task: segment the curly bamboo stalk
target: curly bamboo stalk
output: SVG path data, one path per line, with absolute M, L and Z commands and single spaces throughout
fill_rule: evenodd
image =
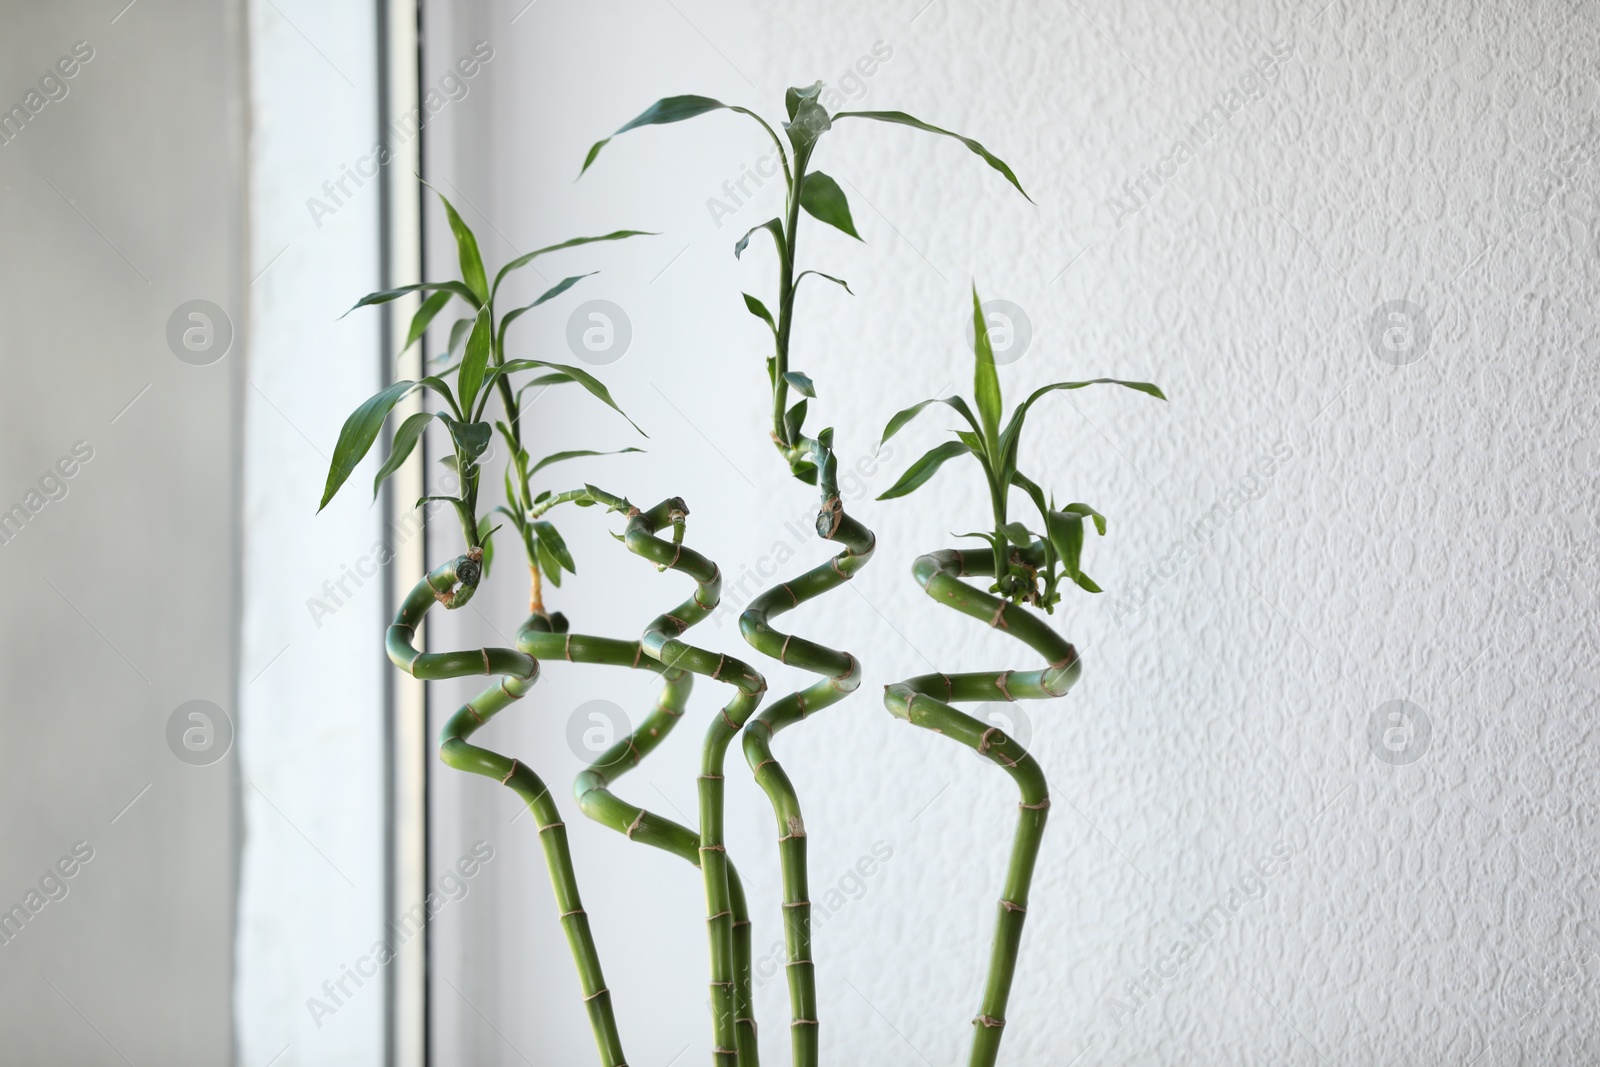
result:
M 736 964 L 736 942 L 749 937 L 735 932 L 735 876 L 727 856 L 724 835 L 724 764 L 727 747 L 759 705 L 767 687 L 763 676 L 740 660 L 682 642 L 681 634 L 713 611 L 720 600 L 721 575 L 715 563 L 681 544 L 681 533 L 688 508 L 680 498 L 670 498 L 646 512 L 613 498 L 607 502 L 626 511 L 628 518 L 624 539 L 628 549 L 664 569 L 678 570 L 695 579 L 697 587 L 686 602 L 651 621 L 639 642 L 644 654 L 666 668 L 705 676 L 735 687 L 736 693 L 710 725 L 703 743 L 701 769 L 698 780 L 700 825 L 696 847 L 705 884 L 710 965 L 710 996 L 713 1018 L 713 1062 L 720 1067 L 738 1067 L 741 1033 L 747 1050 L 754 1046 L 754 1019 L 739 1020 L 739 988 L 749 986 L 749 967 Z M 672 542 L 656 536 L 668 524 L 676 529 Z
M 1020 743 L 1000 730 L 950 706 L 954 702 L 1056 698 L 1065 695 L 1082 670 L 1077 651 L 1037 616 L 1018 605 L 980 591 L 959 579 L 968 576 L 994 576 L 996 563 L 988 552 L 978 559 L 954 548 L 920 556 L 912 566 L 916 582 L 936 601 L 1015 636 L 1043 657 L 1049 665 L 1041 670 L 922 675 L 886 686 L 885 705 L 893 715 L 970 747 L 1005 769 L 1020 789 L 1019 813 L 1003 893 L 999 905 L 980 1014 L 976 1017 L 968 1067 L 994 1067 L 1006 1022 L 1005 1013 L 1018 957 L 1030 885 L 1050 802 L 1047 783 L 1041 769 Z M 1013 551 L 1008 562 L 1037 567 L 1047 555 L 1042 541 Z
M 779 731 L 843 699 L 858 688 L 862 670 L 854 656 L 772 628 L 769 619 L 842 585 L 871 558 L 876 542 L 871 531 L 845 514 L 837 490 L 837 461 L 831 449 L 813 441 L 823 504 L 816 519 L 818 536 L 843 544 L 845 549 L 826 563 L 759 595 L 739 618 L 744 639 L 763 654 L 825 677 L 806 689 L 786 695 L 763 710 L 744 733 L 743 750 L 756 780 L 772 804 L 778 823 L 780 859 L 783 880 L 786 974 L 791 1006 L 791 1055 L 795 1067 L 816 1067 L 820 1043 L 814 963 L 812 956 L 806 832 L 797 791 L 772 752 L 772 740 Z
M 450 767 L 497 779 L 523 799 L 535 817 L 563 927 L 578 970 L 583 1000 L 603 1063 L 608 1067 L 626 1067 L 626 1060 L 597 951 L 580 896 L 563 820 L 547 787 L 529 767 L 518 760 L 469 743 L 468 739 L 486 722 L 529 690 L 540 672 L 537 660 L 523 651 L 500 648 L 425 654 L 414 646 L 416 630 L 427 611 L 437 603 L 454 608 L 469 599 L 481 576 L 481 549 L 459 557 L 433 570 L 408 594 L 386 636 L 386 649 L 394 664 L 416 677 L 435 680 L 478 674 L 501 674 L 499 681 L 459 708 L 441 732 L 440 758 Z

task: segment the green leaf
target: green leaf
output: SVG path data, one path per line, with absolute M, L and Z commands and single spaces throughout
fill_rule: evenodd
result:
M 488 307 L 480 311 L 467 340 L 465 352 L 458 375 L 458 383 L 462 414 L 474 413 L 474 405 L 484 381 L 492 350 L 491 319 Z
M 1105 517 L 1089 505 L 1081 503 L 1071 503 L 1059 510 L 1064 512 L 1076 514 L 1091 518 L 1098 534 L 1103 537 L 1106 533 L 1107 523 Z
M 408 417 L 395 433 L 389 455 L 375 477 L 373 484 L 373 498 L 376 499 L 382 482 L 399 470 L 410 455 L 423 434 L 427 425 L 436 415 L 431 412 L 418 412 Z
M 814 275 L 834 283 L 844 288 L 849 295 L 854 295 L 847 282 L 839 278 L 814 270 L 805 270 L 795 277 L 793 286 L 797 288 L 800 280 L 809 275 Z
M 399 400 L 417 386 L 416 382 L 406 380 L 395 383 L 364 402 L 349 416 L 341 429 L 335 448 L 318 512 L 325 508 L 374 443 L 388 415 Z
M 877 500 L 886 500 L 908 495 L 929 480 L 947 460 L 966 454 L 972 454 L 968 446 L 958 441 L 941 443 L 917 460 L 892 487 L 878 496 Z
M 460 453 L 464 454 L 468 461 L 474 461 L 483 455 L 492 439 L 493 429 L 489 423 L 485 422 L 466 423 L 444 415 L 440 415 L 441 420 L 445 422 L 450 432 L 452 439 Z
M 815 218 L 830 225 L 859 240 L 860 236 L 856 230 L 845 193 L 834 179 L 818 170 L 804 176 L 800 199 L 802 208 Z
M 479 519 L 477 527 L 478 540 L 483 550 L 482 562 L 482 579 L 488 579 L 494 555 L 492 535 L 500 527 L 489 528 L 492 514 L 486 514 Z
M 833 116 L 834 121 L 845 118 L 856 117 L 903 125 L 924 131 L 954 138 L 964 144 L 967 148 L 981 157 L 992 167 L 999 172 L 1031 203 L 1031 199 L 1023 189 L 1009 166 L 991 153 L 977 141 L 944 129 L 930 125 L 901 111 L 864 112 L 842 112 Z
M 453 280 L 445 282 L 425 282 L 408 285 L 393 289 L 370 293 L 364 296 L 340 317 L 341 319 L 355 310 L 367 306 L 386 303 L 412 292 L 423 291 L 446 290 L 462 297 L 475 309 L 481 306 L 482 302 L 474 292 L 462 282 Z
M 543 386 L 547 387 L 554 384 L 569 383 L 575 381 L 569 376 L 560 372 L 552 372 L 539 376 L 525 383 L 517 390 L 515 396 L 520 405 L 522 395 L 529 389 Z
M 742 293 L 747 308 L 751 314 L 764 321 L 776 335 L 777 329 L 774 319 L 762 301 L 748 293 Z
M 880 447 L 931 404 L 941 403 L 951 407 L 962 415 L 975 431 L 980 430 L 979 424 L 963 398 L 957 396 L 948 398 L 932 398 L 913 405 L 895 414 L 887 424 L 880 441 Z
M 459 263 L 464 283 L 478 298 L 475 306 L 480 306 L 489 299 L 488 283 L 478 245 L 475 236 L 446 197 L 435 189 L 436 194 L 443 204 L 457 245 Z
M 641 435 L 648 437 L 615 402 L 606 386 L 584 370 L 573 366 L 539 360 L 521 359 L 509 361 L 493 369 L 490 374 L 490 382 L 498 375 L 515 373 L 524 370 L 540 367 L 560 372 L 569 379 L 575 381 L 630 422 Z
M 459 358 L 464 351 L 465 342 L 475 321 L 475 317 L 464 317 L 459 319 L 452 325 L 446 358 Z
M 643 453 L 642 449 L 631 447 L 626 447 L 621 449 L 608 451 L 580 450 L 572 450 L 555 453 L 547 456 L 538 461 L 528 472 L 530 478 L 541 469 L 552 464 L 576 458 L 633 453 Z
M 535 552 L 541 570 L 552 585 L 559 587 L 561 581 L 560 574 L 561 568 L 560 564 L 542 539 L 535 538 L 534 543 Z
M 576 573 L 573 561 L 565 542 L 552 524 L 545 520 L 538 520 L 531 524 L 538 537 L 540 545 L 548 550 L 554 560 L 571 573 Z
M 986 445 L 992 459 L 998 460 L 999 423 L 1002 407 L 1001 391 L 986 322 L 975 286 L 972 291 L 975 365 L 975 399 Z
M 784 236 L 782 222 L 776 217 L 766 222 L 753 227 L 742 236 L 736 243 L 734 248 L 736 259 L 741 258 L 749 243 L 750 238 L 757 232 L 764 230 L 771 234 L 775 242 L 780 258 L 785 254 L 786 242 Z
M 831 127 L 832 123 L 826 110 L 814 96 L 805 96 L 803 91 L 796 99 L 795 111 L 784 125 L 785 132 L 794 149 L 797 163 L 797 172 L 801 172 L 818 138 Z
M 420 379 L 420 384 L 438 393 L 443 396 L 453 412 L 459 417 L 462 413 L 448 384 L 441 378 L 437 376 L 428 376 Z
M 491 298 L 497 291 L 499 286 L 506 276 L 528 264 L 538 257 L 548 253 L 595 242 L 619 240 L 642 235 L 658 235 L 649 231 L 620 230 L 603 235 L 576 238 L 541 248 L 513 259 L 503 266 L 497 274 L 491 289 Z
M 810 398 L 815 398 L 816 394 L 813 382 L 808 376 L 801 372 L 795 371 L 787 371 L 783 376 L 786 382 L 804 396 Z
M 399 352 L 405 352 L 420 339 L 433 319 L 455 295 L 447 290 L 441 290 L 426 298 L 413 317 L 406 340 Z
M 791 442 L 797 441 L 800 437 L 807 410 L 807 400 L 801 399 L 785 413 L 784 420 L 787 438 Z
M 584 278 L 599 272 L 589 272 L 575 276 L 569 276 L 547 290 L 532 302 L 514 309 L 503 316 L 498 331 L 499 347 L 503 357 L 505 349 L 504 343 L 507 330 L 510 324 L 527 312 L 560 295 Z
M 1009 522 L 1001 528 L 1010 542 L 1019 547 L 1025 547 L 1033 542 L 1034 537 L 1021 522 Z
M 819 96 L 823 83 L 819 80 L 811 85 L 804 87 L 791 87 L 786 90 L 785 97 L 786 112 L 789 119 L 794 120 L 801 101 L 809 99 L 814 100 Z
M 1035 402 L 1052 391 L 1080 389 L 1095 384 L 1115 384 L 1153 396 L 1164 401 L 1167 399 L 1159 387 L 1151 383 L 1135 382 L 1106 378 L 1099 378 L 1091 380 L 1053 383 L 1036 389 L 1028 398 L 1015 409 L 1001 436 L 1002 442 L 1014 448 L 1014 442 L 1020 434 L 1027 412 Z
M 1081 552 L 1083 543 L 1083 519 L 1081 515 L 1064 513 L 1059 511 L 1048 511 L 1046 515 L 1046 522 L 1051 543 L 1069 576 L 1075 576 L 1080 573 Z
M 613 138 L 631 130 L 645 126 L 668 124 L 683 121 L 712 111 L 729 108 L 726 104 L 711 98 L 697 95 L 681 95 L 658 100 L 638 116 L 618 129 L 612 135 L 597 142 L 589 149 L 580 173 L 580 178 L 594 162 L 600 152 Z

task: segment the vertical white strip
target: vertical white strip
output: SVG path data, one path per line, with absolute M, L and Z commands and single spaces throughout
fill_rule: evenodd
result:
M 418 111 L 418 0 L 379 0 L 384 6 L 384 112 L 381 137 L 391 150 L 391 161 L 385 169 L 386 285 L 399 286 L 422 278 L 421 186 L 415 177 L 422 172 L 420 118 Z M 405 912 L 427 900 L 427 775 L 431 749 L 427 726 L 426 685 L 395 673 L 390 684 L 389 802 L 390 921 L 397 924 Z M 389 974 L 389 1067 L 424 1067 L 427 1050 L 427 931 L 402 947 Z M 413 505 L 425 492 L 425 441 L 387 487 L 385 506 L 393 530 L 417 530 L 420 517 Z M 426 570 L 426 536 L 395 537 L 395 557 L 389 572 L 391 604 L 398 605 Z M 389 304 L 388 336 L 391 353 L 403 341 L 421 297 L 415 294 Z M 422 376 L 426 345 L 420 344 L 403 355 L 394 371 L 395 378 L 416 380 Z M 393 426 L 425 406 L 421 393 L 409 397 L 396 409 Z M 426 648 L 427 626 L 418 632 L 418 642 Z
M 366 461 L 322 514 L 316 512 L 335 443 L 345 416 L 381 385 L 377 357 L 382 312 L 367 310 L 339 319 L 356 298 L 378 286 L 379 193 L 373 152 L 377 111 L 376 20 L 370 4 L 318 4 L 308 0 L 250 0 L 249 17 L 251 110 L 250 221 L 254 263 L 247 320 L 251 360 L 245 385 L 242 662 L 268 665 L 241 680 L 239 734 L 243 826 L 236 993 L 240 1064 L 380 1066 L 384 1047 L 385 987 L 383 903 L 385 895 L 383 780 L 384 680 L 381 512 L 371 506 L 373 460 Z

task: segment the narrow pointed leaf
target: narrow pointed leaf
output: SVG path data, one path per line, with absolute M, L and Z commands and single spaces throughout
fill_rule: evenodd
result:
M 991 457 L 998 459 L 999 420 L 1001 415 L 1002 397 L 992 347 L 979 297 L 974 286 L 972 293 L 974 334 L 975 374 L 975 400 L 985 442 Z
M 486 580 L 489 576 L 494 556 L 494 548 L 492 538 L 493 534 L 499 527 L 489 528 L 492 518 L 489 513 L 479 518 L 477 530 L 479 543 L 483 550 L 482 561 L 482 578 Z
M 446 358 L 459 358 L 463 353 L 466 340 L 475 321 L 475 317 L 464 317 L 459 319 L 452 325 Z
M 417 386 L 416 382 L 407 380 L 397 382 L 367 400 L 349 416 L 341 429 L 334 451 L 322 498 L 317 511 L 324 509 L 369 450 L 376 439 L 388 415 L 398 401 Z
M 522 359 L 510 361 L 493 369 L 492 376 L 515 373 L 521 371 L 538 367 L 560 372 L 569 379 L 575 381 L 608 406 L 622 415 L 643 436 L 649 437 L 615 402 L 606 386 L 586 371 L 574 366 L 539 360 Z
M 461 282 L 453 280 L 445 282 L 429 282 L 417 283 L 396 288 L 367 294 L 342 315 L 341 318 L 362 307 L 386 303 L 412 292 L 446 290 L 462 297 L 475 309 L 481 306 L 482 302 L 470 288 Z
M 459 263 L 464 284 L 477 296 L 479 305 L 488 300 L 489 293 L 488 283 L 480 252 L 474 233 L 461 218 L 451 202 L 441 193 L 434 190 L 445 208 L 448 221 L 457 245 Z
M 487 370 L 492 348 L 490 316 L 487 307 L 480 312 L 469 335 L 457 379 L 463 415 L 472 413 Z
M 818 220 L 826 223 L 859 240 L 860 236 L 855 227 L 846 195 L 835 179 L 817 170 L 804 176 L 801 192 L 801 207 Z
M 428 376 L 419 380 L 421 384 L 443 396 L 453 412 L 459 416 L 461 411 L 447 382 L 437 376 Z
M 788 440 L 792 442 L 797 441 L 801 434 L 806 414 L 808 402 L 802 398 L 785 413 L 784 420 Z
M 777 328 L 773 317 L 762 301 L 749 293 L 743 293 L 744 302 L 750 313 L 765 322 L 776 335 Z
M 399 352 L 405 352 L 422 337 L 430 323 L 452 298 L 454 294 L 446 290 L 441 290 L 427 297 L 413 317 L 406 340 Z
M 924 131 L 954 138 L 962 143 L 970 150 L 981 157 L 992 167 L 999 172 L 1026 198 L 1032 202 L 1008 165 L 991 153 L 977 141 L 954 132 L 933 126 L 902 112 L 895 111 L 863 112 L 842 112 L 833 116 L 834 121 L 846 118 L 856 117 L 903 125 Z
M 508 327 L 525 313 L 562 294 L 584 278 L 599 272 L 589 272 L 581 275 L 567 277 L 543 293 L 531 303 L 516 308 L 505 314 L 502 319 L 498 330 L 499 346 L 503 355 L 505 350 L 504 341 Z
M 736 258 L 741 258 L 743 253 L 749 245 L 750 238 L 756 233 L 764 230 L 770 233 L 774 240 L 781 258 L 784 254 L 786 244 L 783 232 L 782 222 L 776 217 L 766 222 L 753 227 L 742 236 L 736 243 L 734 249 Z
M 786 90 L 785 97 L 786 114 L 791 121 L 795 118 L 798 107 L 802 100 L 818 98 L 823 84 L 820 80 L 807 87 L 791 87 Z
M 576 573 L 571 555 L 563 539 L 550 522 L 545 520 L 538 520 L 531 524 L 537 535 L 541 546 L 547 548 L 554 559 L 569 572 Z
M 535 538 L 534 543 L 536 555 L 541 569 L 548 581 L 554 586 L 559 587 L 561 582 L 561 565 L 542 539 Z
M 643 453 L 642 449 L 631 447 L 627 447 L 617 450 L 604 451 L 586 450 L 572 450 L 555 453 L 547 456 L 538 461 L 528 472 L 530 478 L 540 470 L 552 464 L 576 458 L 633 453 Z
M 783 374 L 786 382 L 804 396 L 810 398 L 816 398 L 814 384 L 810 378 L 802 372 L 790 371 Z
M 1151 383 L 1127 381 L 1107 378 L 1099 378 L 1090 380 L 1054 383 L 1038 388 L 1015 409 L 1002 435 L 1002 439 L 1009 442 L 1014 441 L 1020 433 L 1028 411 L 1035 402 L 1050 392 L 1061 390 L 1074 390 L 1097 384 L 1115 384 L 1153 396 L 1164 401 L 1167 399 L 1159 387 Z
M 635 236 L 658 235 L 650 231 L 620 230 L 608 234 L 586 237 L 575 238 L 529 252 L 508 262 L 498 271 L 491 289 L 491 296 L 497 291 L 499 286 L 506 276 L 530 263 L 537 257 L 553 252 L 590 243 L 625 239 Z
M 795 277 L 794 286 L 798 287 L 800 280 L 809 275 L 813 275 L 825 279 L 838 285 L 845 289 L 850 295 L 854 295 L 847 282 L 839 278 L 814 270 L 805 270 Z
M 1068 575 L 1074 577 L 1081 573 L 1081 553 L 1083 542 L 1083 516 L 1050 510 L 1046 515 L 1049 538 Z
M 1087 504 L 1079 503 L 1071 503 L 1060 509 L 1066 513 L 1075 513 L 1091 519 L 1099 536 L 1105 536 L 1107 525 L 1105 516 Z
M 946 461 L 964 454 L 972 454 L 968 446 L 958 441 L 941 443 L 917 460 L 892 487 L 878 496 L 877 500 L 887 500 L 907 495 L 927 482 Z
M 931 404 L 941 403 L 951 407 L 963 416 L 976 432 L 980 428 L 978 422 L 962 397 L 956 396 L 948 398 L 932 398 L 913 405 L 896 413 L 889 421 L 880 440 L 880 446 L 887 441 Z
M 676 123 L 713 111 L 728 108 L 726 104 L 709 97 L 694 95 L 681 95 L 660 99 L 635 118 L 618 129 L 610 136 L 595 143 L 587 154 L 580 173 L 580 178 L 594 162 L 600 152 L 613 138 L 631 130 L 645 126 Z
M 418 412 L 408 417 L 396 432 L 392 442 L 390 453 L 378 472 L 373 483 L 373 496 L 375 500 L 382 483 L 399 469 L 409 457 L 423 434 L 428 423 L 437 416 L 432 412 Z

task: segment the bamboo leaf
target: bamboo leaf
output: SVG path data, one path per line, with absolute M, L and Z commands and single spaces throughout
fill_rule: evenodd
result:
M 474 233 L 465 223 L 449 200 L 435 188 L 436 194 L 444 205 L 448 221 L 457 245 L 459 263 L 464 284 L 477 296 L 476 306 L 480 306 L 489 299 L 488 283 L 478 245 Z
M 520 405 L 522 395 L 529 389 L 543 386 L 547 387 L 554 384 L 569 383 L 575 381 L 569 376 L 560 372 L 552 372 L 539 376 L 523 384 L 516 392 L 516 398 Z
M 540 545 L 548 550 L 554 560 L 571 573 L 576 573 L 572 558 L 564 540 L 548 520 L 536 520 L 531 525 L 538 537 Z
M 814 275 L 834 283 L 844 288 L 849 295 L 854 295 L 847 282 L 839 278 L 824 273 L 819 271 L 807 269 L 796 276 L 793 285 L 798 287 L 800 280 L 809 275 Z
M 777 329 L 775 322 L 770 312 L 761 300 L 748 293 L 743 293 L 744 302 L 750 313 L 765 322 L 776 335 Z
M 846 118 L 862 118 L 908 126 L 920 130 L 953 138 L 961 142 L 970 150 L 981 157 L 992 167 L 999 172 L 1031 203 L 1031 199 L 1023 189 L 1009 166 L 991 153 L 977 141 L 954 132 L 933 126 L 902 112 L 894 111 L 864 112 L 842 112 L 833 116 L 834 121 Z
M 491 319 L 488 307 L 480 311 L 467 340 L 465 352 L 458 374 L 458 384 L 462 413 L 469 414 L 474 411 L 474 404 L 483 385 L 492 350 Z
M 810 398 L 816 398 L 814 384 L 810 378 L 802 372 L 790 371 L 783 374 L 786 382 L 804 396 Z
M 785 97 L 785 102 L 787 117 L 792 121 L 795 117 L 801 101 L 809 99 L 816 99 L 820 94 L 823 83 L 819 80 L 811 85 L 804 87 L 791 87 L 786 90 Z
M 535 552 L 541 570 L 553 586 L 559 587 L 561 582 L 560 574 L 561 567 L 559 562 L 542 539 L 536 537 L 534 541 Z
M 784 422 L 788 440 L 792 442 L 798 440 L 804 423 L 807 409 L 807 400 L 801 399 L 785 413 Z
M 581 275 L 567 277 L 543 293 L 531 303 L 515 308 L 503 316 L 498 331 L 499 347 L 503 357 L 505 349 L 504 343 L 507 330 L 510 324 L 527 312 L 560 295 L 581 280 L 598 272 L 589 272 Z
M 1083 519 L 1081 515 L 1050 511 L 1046 515 L 1046 523 L 1050 540 L 1068 575 L 1075 577 L 1081 572 L 1080 564 L 1083 541 Z
M 581 385 L 593 395 L 627 419 L 642 436 L 649 437 L 615 402 L 606 386 L 584 370 L 573 366 L 539 360 L 521 359 L 510 361 L 493 369 L 490 375 L 490 382 L 498 375 L 515 373 L 524 370 L 540 367 L 559 372 Z
M 325 508 L 369 450 L 376 439 L 388 415 L 398 401 L 417 386 L 416 382 L 406 380 L 397 382 L 367 400 L 349 416 L 341 429 L 335 448 L 318 512 Z
M 1038 388 L 1015 409 L 1002 434 L 1002 441 L 1013 444 L 1019 436 L 1028 411 L 1035 402 L 1050 392 L 1061 390 L 1074 390 L 1097 384 L 1115 384 L 1153 396 L 1164 401 L 1167 399 L 1159 387 L 1151 383 L 1127 381 L 1107 378 L 1099 378 L 1090 380 L 1054 383 Z
M 445 358 L 459 358 L 464 351 L 465 342 L 475 321 L 475 317 L 464 317 L 459 319 L 452 325 L 447 353 Z
M 469 462 L 477 460 L 487 449 L 493 434 L 492 426 L 486 422 L 463 422 L 448 416 L 440 415 L 441 420 L 444 421 L 459 452 L 464 455 Z
M 431 412 L 418 412 L 408 417 L 395 433 L 389 455 L 374 478 L 372 498 L 376 499 L 382 483 L 399 469 L 409 457 L 423 434 L 428 423 L 436 416 Z
M 1087 504 L 1079 503 L 1071 503 L 1060 509 L 1062 512 L 1079 514 L 1092 520 L 1097 532 L 1101 536 L 1105 536 L 1107 524 L 1104 516 Z
M 880 447 L 931 404 L 941 403 L 951 407 L 963 416 L 975 431 L 981 428 L 963 398 L 956 396 L 948 398 L 934 398 L 922 401 L 896 413 L 887 424 L 880 440 Z
M 419 309 L 414 315 L 408 331 L 407 339 L 399 352 L 405 352 L 422 337 L 432 320 L 452 298 L 454 294 L 447 290 L 439 290 L 425 299 Z
M 461 282 L 452 280 L 445 282 L 429 282 L 417 283 L 396 288 L 367 294 L 342 315 L 341 319 L 355 310 L 367 306 L 386 303 L 412 292 L 445 290 L 460 296 L 475 309 L 481 306 L 482 302 L 470 288 Z
M 975 376 L 975 400 L 987 449 L 992 459 L 998 460 L 999 423 L 1002 407 L 1002 397 L 992 347 L 979 297 L 974 285 L 972 292 L 974 332 Z
M 1017 522 L 1009 522 L 1001 528 L 1010 542 L 1019 547 L 1023 547 L 1032 543 L 1034 539 L 1033 535 L 1028 531 L 1024 524 Z
M 489 576 L 494 556 L 494 548 L 492 540 L 493 533 L 501 527 L 488 528 L 492 518 L 491 514 L 486 514 L 479 518 L 477 526 L 478 540 L 483 552 L 481 563 L 482 567 L 482 578 L 486 580 Z
M 603 235 L 575 238 L 535 250 L 518 257 L 505 264 L 496 275 L 491 291 L 491 297 L 496 293 L 501 282 L 511 273 L 529 264 L 537 257 L 553 252 L 590 243 L 625 239 L 633 236 L 658 235 L 650 231 L 620 230 Z
M 802 208 L 818 220 L 833 226 L 852 237 L 861 240 L 853 221 L 847 198 L 837 181 L 818 170 L 804 176 L 800 199 Z
M 420 384 L 437 392 L 444 397 L 451 409 L 459 418 L 461 411 L 449 386 L 443 379 L 437 376 L 428 376 L 420 379 Z
M 781 258 L 785 253 L 786 243 L 783 232 L 782 222 L 775 217 L 766 222 L 753 227 L 742 236 L 736 243 L 734 249 L 736 258 L 741 258 L 749 243 L 750 239 L 756 232 L 764 230 L 771 233 Z
M 669 124 L 687 120 L 712 111 L 724 109 L 751 117 L 761 124 L 776 143 L 776 138 L 764 120 L 746 108 L 727 105 L 712 98 L 695 95 L 681 95 L 658 100 L 638 116 L 617 130 L 610 136 L 595 143 L 589 150 L 580 173 L 580 178 L 594 162 L 600 152 L 613 138 L 631 130 L 645 126 Z
M 538 461 L 528 472 L 530 478 L 541 469 L 552 464 L 576 458 L 585 457 L 634 453 L 643 453 L 642 449 L 631 447 L 626 447 L 621 449 L 608 451 L 580 450 L 573 450 L 560 452 L 549 455 Z
M 966 454 L 972 454 L 968 446 L 958 441 L 941 443 L 917 460 L 892 487 L 878 496 L 879 501 L 905 496 L 927 482 L 947 460 Z

